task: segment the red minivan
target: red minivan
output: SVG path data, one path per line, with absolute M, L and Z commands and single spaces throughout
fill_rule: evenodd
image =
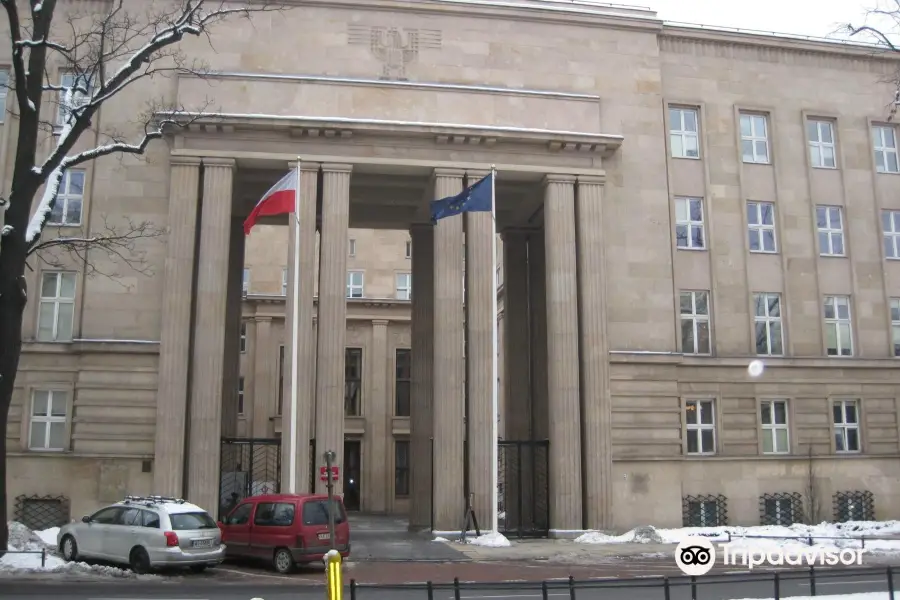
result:
M 303 494 L 256 495 L 241 501 L 219 525 L 222 532 L 222 541 L 226 546 L 226 557 L 231 558 L 260 559 L 270 562 L 279 573 L 290 573 L 297 564 L 306 564 L 322 560 L 330 548 L 328 525 L 328 499 L 326 495 Z M 336 548 L 344 559 L 350 555 L 350 527 L 342 500 L 334 497 L 334 512 Z

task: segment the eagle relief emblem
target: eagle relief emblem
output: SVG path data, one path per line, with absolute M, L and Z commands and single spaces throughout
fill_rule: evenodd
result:
M 368 45 L 372 55 L 383 63 L 382 79 L 407 80 L 406 67 L 417 59 L 421 49 L 436 49 L 441 47 L 441 32 L 436 30 L 408 29 L 390 26 L 380 26 L 348 25 L 348 43 L 356 45 Z

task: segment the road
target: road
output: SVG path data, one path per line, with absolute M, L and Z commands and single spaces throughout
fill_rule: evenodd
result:
M 250 582 L 243 581 L 223 582 L 203 579 L 191 580 L 186 578 L 175 582 L 124 581 L 84 582 L 7 580 L 0 582 L 0 600 L 55 600 L 62 597 L 72 600 L 250 600 L 257 598 L 268 600 L 321 600 L 324 592 L 322 586 L 296 585 L 264 581 Z M 697 600 L 726 600 L 748 598 L 774 598 L 773 582 L 770 575 L 767 581 L 725 582 L 722 576 L 705 576 L 698 578 Z M 580 588 L 576 590 L 576 600 L 663 600 L 664 594 L 658 582 L 638 579 L 619 583 L 622 587 L 606 587 Z M 540 582 L 510 582 L 501 584 L 473 584 L 479 587 L 466 587 L 461 591 L 460 600 L 536 600 L 542 597 Z M 834 576 L 817 579 L 817 595 L 887 591 L 886 576 L 877 573 L 853 574 L 833 572 Z M 362 587 L 357 590 L 356 600 L 427 600 L 425 588 L 411 589 L 398 587 L 371 589 Z M 781 572 L 780 597 L 812 595 L 808 579 L 790 579 L 794 573 Z M 570 596 L 564 580 L 552 583 L 547 597 L 557 600 Z M 670 600 L 691 600 L 690 584 L 672 586 Z M 454 600 L 453 590 L 447 587 L 434 590 L 434 600 Z M 351 600 L 349 591 L 345 591 L 345 599 Z

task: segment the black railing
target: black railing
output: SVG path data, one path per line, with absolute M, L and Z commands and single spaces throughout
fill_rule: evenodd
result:
M 767 535 L 752 535 L 734 534 L 730 532 L 724 532 L 727 539 L 727 543 L 742 539 L 762 539 L 791 540 L 804 541 L 808 546 L 813 546 L 815 540 L 841 540 L 860 543 L 860 548 L 865 549 L 865 545 L 866 541 L 900 541 L 900 537 L 896 536 L 880 536 L 876 535 L 864 536 L 834 536 L 812 535 L 785 536 Z M 712 535 L 709 539 L 714 540 L 719 539 Z
M 46 567 L 46 560 L 48 552 L 45 548 L 40 550 L 8 550 L 4 551 L 4 555 L 40 555 L 41 559 L 41 567 L 42 569 Z
M 782 593 L 782 585 L 795 582 L 809 587 L 809 592 L 793 592 L 790 596 L 817 596 L 817 583 L 827 579 L 880 576 L 884 588 L 893 600 L 895 567 L 843 568 L 816 568 L 811 566 L 808 570 L 774 571 L 750 571 L 746 574 L 719 574 L 711 573 L 703 576 L 645 577 L 626 579 L 593 579 L 577 580 L 573 577 L 535 582 L 510 581 L 500 582 L 461 582 L 457 577 L 450 583 L 362 584 L 351 579 L 349 583 L 349 600 L 365 600 L 368 590 L 382 597 L 387 590 L 404 594 L 405 599 L 416 597 L 410 592 L 421 591 L 424 599 L 433 600 L 436 592 L 451 592 L 456 600 L 460 600 L 464 594 L 469 597 L 471 592 L 512 592 L 516 595 L 536 596 L 538 591 L 543 600 L 567 594 L 570 600 L 577 600 L 579 590 L 615 589 L 619 588 L 660 590 L 660 600 L 671 600 L 671 590 L 679 588 L 690 588 L 692 600 L 697 600 L 699 588 L 709 585 L 729 585 L 745 583 L 768 583 L 771 587 L 771 598 L 778 600 L 787 596 Z M 596 594 L 587 593 L 585 597 L 596 598 Z M 739 596 L 741 591 L 733 590 Z M 860 583 L 872 583 L 868 580 Z

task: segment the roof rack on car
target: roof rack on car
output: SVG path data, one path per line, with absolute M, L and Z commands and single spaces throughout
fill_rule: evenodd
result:
M 163 503 L 170 503 L 183 504 L 186 500 L 179 498 L 158 495 L 144 496 L 137 496 L 127 495 L 122 503 L 127 504 L 134 504 L 153 505 Z

